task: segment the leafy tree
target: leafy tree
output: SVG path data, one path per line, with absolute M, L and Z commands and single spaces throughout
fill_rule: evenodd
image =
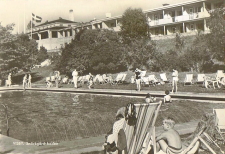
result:
M 60 67 L 62 71 L 66 71 L 66 72 L 70 71 L 75 68 L 85 73 L 86 72 L 92 72 L 97 73 L 117 71 L 121 70 L 126 68 L 124 64 L 124 48 L 120 42 L 119 41 L 119 37 L 117 33 L 113 31 L 107 30 L 84 30 L 80 35 L 79 39 L 75 39 L 62 50 L 62 54 L 61 59 L 58 66 Z
M 184 41 L 180 34 L 178 33 L 176 33 L 175 42 L 175 48 L 180 51 L 181 51 L 181 50 L 184 46 Z
M 134 9 L 128 8 L 124 13 L 122 16 L 121 21 L 121 31 L 120 33 L 123 38 L 123 39 L 128 40 L 136 38 L 139 38 L 146 37 L 148 33 L 148 27 L 147 20 L 145 15 L 142 11 L 142 9 Z
M 37 50 L 37 44 L 34 40 L 30 40 L 28 36 L 28 35 L 25 34 L 13 35 L 12 32 L 14 24 L 10 24 L 4 27 L 0 24 L 0 53 L 1 59 L 0 57 L 1 63 L 0 68 L 2 77 L 6 77 L 6 76 L 9 72 L 16 73 L 18 69 L 25 69 L 29 68 L 32 64 L 32 53 L 36 54 Z
M 150 41 L 145 39 L 135 39 L 137 40 L 133 40 L 128 46 L 127 44 L 127 49 L 126 60 L 127 64 L 130 69 L 135 69 L 136 67 L 146 69 L 152 68 L 152 66 L 151 66 L 154 60 L 153 60 L 156 53 L 156 45 L 154 41 Z
M 224 60 L 225 41 L 225 23 L 224 16 L 225 12 L 224 8 L 217 8 L 210 12 L 210 17 L 207 21 L 208 26 L 210 30 L 210 34 L 208 34 L 208 46 L 210 50 L 213 54 L 213 58 L 214 57 L 219 60 Z
M 47 59 L 49 58 L 47 57 L 49 57 L 47 53 L 47 49 L 45 47 L 41 46 L 39 51 L 37 55 L 37 58 L 36 59 L 38 63 L 42 62 Z

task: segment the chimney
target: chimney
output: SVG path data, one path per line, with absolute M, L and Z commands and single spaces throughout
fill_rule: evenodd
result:
M 74 21 L 74 16 L 72 8 L 70 11 L 69 9 L 69 19 L 70 21 Z
M 106 13 L 106 18 L 111 18 L 111 13 Z
M 171 5 L 167 3 L 161 5 L 165 6 L 169 5 Z

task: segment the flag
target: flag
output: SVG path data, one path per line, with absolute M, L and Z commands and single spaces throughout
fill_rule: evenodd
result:
M 37 22 L 41 22 L 42 18 L 32 13 L 32 20 Z

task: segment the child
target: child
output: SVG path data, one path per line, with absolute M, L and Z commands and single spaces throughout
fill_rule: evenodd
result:
M 168 94 L 170 94 L 169 90 L 166 90 L 165 93 L 166 95 L 164 97 L 164 102 L 163 100 L 164 104 L 167 103 L 172 103 L 171 96 Z
M 178 153 L 182 152 L 182 144 L 181 139 L 178 132 L 174 129 L 175 122 L 174 121 L 172 118 L 168 118 L 163 120 L 163 124 L 162 126 L 164 130 L 164 132 L 156 137 L 157 147 L 157 151 L 161 150 L 162 151 L 168 154 L 171 153 Z
M 146 103 L 152 103 L 157 100 L 156 99 L 156 98 L 151 96 L 150 93 L 147 93 L 145 100 Z

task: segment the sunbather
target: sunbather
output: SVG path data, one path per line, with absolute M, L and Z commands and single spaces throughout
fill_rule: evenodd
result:
M 182 152 L 182 144 L 181 139 L 179 134 L 174 128 L 175 123 L 173 119 L 169 118 L 168 118 L 164 120 L 163 121 L 163 125 L 164 132 L 156 137 L 157 147 L 157 152 L 162 152 L 162 151 L 167 154 L 174 154 Z
M 106 137 L 106 141 L 103 145 L 105 150 L 113 154 L 122 154 L 123 150 L 125 154 L 127 154 L 127 145 L 126 136 L 123 129 L 125 123 L 125 119 L 123 114 L 124 114 L 122 110 L 125 110 L 122 108 L 119 110 L 118 111 L 116 116 L 116 120 L 114 124 L 113 123 L 113 128 L 108 132 Z

